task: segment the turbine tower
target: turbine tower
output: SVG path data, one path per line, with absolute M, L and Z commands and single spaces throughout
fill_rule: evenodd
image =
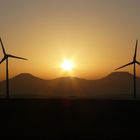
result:
M 136 58 L 137 56 L 137 52 L 138 40 L 136 40 L 135 52 L 134 53 L 133 61 L 127 64 L 116 69 L 117 70 L 118 70 L 130 65 L 134 65 L 134 100 L 136 100 L 136 64 L 140 65 L 140 61 L 139 63 Z
M 9 54 L 6 53 L 3 43 L 1 38 L 0 37 L 0 41 L 2 48 L 2 49 L 4 56 L 2 60 L 1 59 L 0 64 L 5 61 L 6 61 L 6 97 L 9 98 L 9 79 L 8 66 L 8 62 L 9 58 L 14 58 L 19 59 L 26 60 L 28 59 L 16 56 Z

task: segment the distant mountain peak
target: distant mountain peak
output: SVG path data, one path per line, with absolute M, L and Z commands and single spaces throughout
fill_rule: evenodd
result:
M 132 77 L 132 74 L 128 72 L 124 71 L 120 72 L 121 71 L 117 72 L 113 72 L 109 75 L 119 75 L 117 76 L 122 75 L 130 76 L 131 75 Z
M 21 73 L 15 76 L 16 77 L 25 77 L 23 76 L 28 77 L 34 77 L 32 74 L 28 73 Z
M 123 71 L 125 72 L 113 72 L 104 78 L 105 79 L 113 79 L 116 78 L 114 79 L 118 78 L 116 79 L 121 78 L 132 78 L 133 76 L 131 73 L 127 72 Z
M 16 76 L 34 76 L 32 74 L 28 73 L 20 73 L 20 74 Z
M 22 73 L 20 74 L 19 74 L 12 78 L 13 79 L 36 79 L 34 78 L 39 79 L 41 79 L 29 73 Z

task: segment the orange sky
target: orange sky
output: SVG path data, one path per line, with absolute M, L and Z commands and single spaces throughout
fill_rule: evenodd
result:
M 135 42 L 136 38 L 140 39 L 140 1 L 136 0 L 64 0 L 0 0 L 1 3 L 0 8 L 0 30 L 4 45 L 8 53 L 10 53 L 28 58 L 30 60 L 26 62 L 24 61 L 11 59 L 9 67 L 10 77 L 25 72 L 32 74 L 45 79 L 51 79 L 63 76 L 68 76 L 68 74 L 63 72 L 59 66 L 65 57 L 67 59 L 72 59 L 75 64 L 75 68 L 73 71 L 73 76 L 89 79 L 95 79 L 103 77 L 112 72 L 117 67 L 127 63 L 132 59 L 134 51 Z M 5 63 L 0 66 L 0 79 L 5 79 Z M 122 70 L 131 72 L 133 68 L 129 67 Z M 140 69 L 138 66 L 137 69 L 138 75 L 140 75 Z M 140 62 L 140 55 L 138 50 L 138 59 Z M 2 58 L 2 54 L 0 51 L 0 58 Z

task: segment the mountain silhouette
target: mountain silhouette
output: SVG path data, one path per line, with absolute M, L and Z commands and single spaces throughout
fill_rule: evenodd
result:
M 14 77 L 9 80 L 10 84 L 10 92 L 12 97 L 35 97 L 62 98 L 113 98 L 130 98 L 131 100 L 133 93 L 133 75 L 127 72 L 114 72 L 101 79 L 97 80 L 88 80 L 75 77 L 64 77 L 58 78 L 51 80 L 44 80 L 34 76 L 28 73 L 23 73 L 18 75 Z M 1 81 L 0 84 L 0 95 L 3 96 L 5 95 L 5 81 Z M 137 84 L 140 84 L 140 79 L 138 76 L 137 79 Z M 137 90 L 139 95 L 140 89 L 138 86 Z

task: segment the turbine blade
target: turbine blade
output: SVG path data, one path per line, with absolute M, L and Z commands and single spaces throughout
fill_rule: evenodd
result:
M 12 55 L 8 55 L 8 57 L 19 59 L 25 60 L 29 60 L 28 59 L 16 56 Z
M 118 70 L 130 65 L 134 64 L 134 62 L 130 62 L 132 63 L 129 63 L 120 67 L 114 70 Z
M 140 65 L 140 62 L 136 61 L 137 64 Z
M 2 48 L 4 55 L 6 55 L 6 54 L 3 43 L 1 38 L 0 37 L 0 41 Z
M 0 62 L 0 64 L 4 61 L 5 61 L 6 58 L 4 57 Z
M 134 60 L 136 60 L 137 51 L 138 41 L 139 40 L 136 40 L 135 51 L 134 56 Z

